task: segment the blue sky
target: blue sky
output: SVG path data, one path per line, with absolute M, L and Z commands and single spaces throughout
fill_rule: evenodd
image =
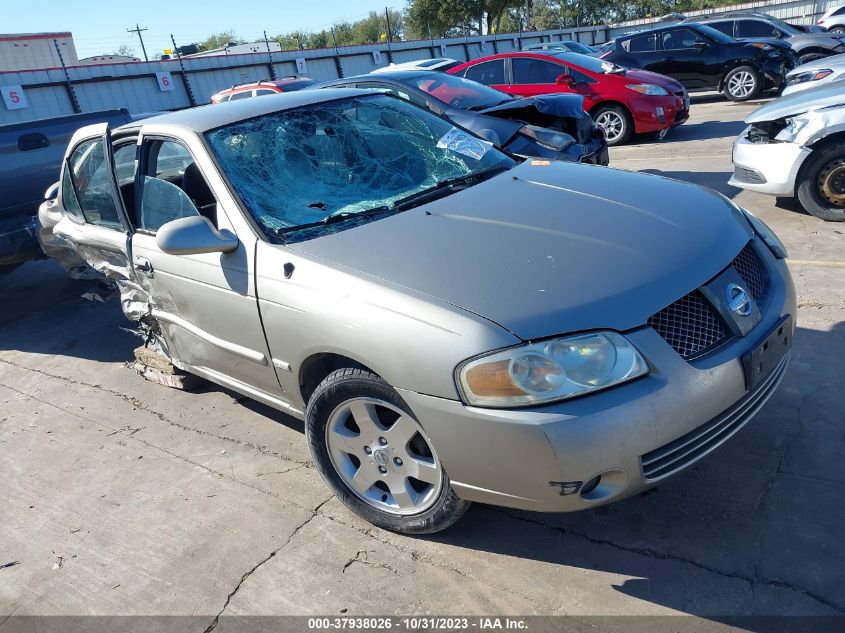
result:
M 169 36 L 173 33 L 179 45 L 191 43 L 217 32 L 232 29 L 241 37 L 249 39 L 260 37 L 265 28 L 269 35 L 301 29 L 314 30 L 329 27 L 332 23 L 364 17 L 372 10 L 383 12 L 385 6 L 400 10 L 407 4 L 402 0 L 204 0 L 200 2 L 185 0 L 4 0 L 2 10 L 3 18 L 0 31 L 7 33 L 55 31 L 69 31 L 73 33 L 79 57 L 111 52 L 122 44 L 133 46 L 138 57 L 141 53 L 137 35 L 125 32 L 137 24 L 150 30 L 143 33 L 148 55 L 170 47 Z

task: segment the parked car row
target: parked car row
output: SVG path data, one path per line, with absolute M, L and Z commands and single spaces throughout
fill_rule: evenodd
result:
M 312 460 L 332 491 L 350 510 L 379 527 L 409 534 L 434 533 L 456 522 L 473 501 L 543 512 L 577 511 L 624 499 L 689 468 L 740 430 L 775 392 L 787 368 L 795 326 L 796 298 L 781 242 L 763 222 L 714 191 L 656 176 L 564 161 L 519 158 L 462 128 L 446 117 L 400 94 L 406 86 L 386 91 L 339 88 L 312 89 L 176 112 L 116 128 L 100 124 L 79 129 L 69 144 L 54 195 L 38 211 L 44 240 L 73 251 L 118 284 L 126 317 L 137 322 L 149 346 L 175 366 L 302 419 Z M 372 75 L 403 76 L 428 96 L 472 97 L 460 78 L 439 73 Z M 501 103 L 505 111 L 521 101 L 538 117 L 546 95 Z M 495 120 L 496 107 L 484 102 L 482 112 Z

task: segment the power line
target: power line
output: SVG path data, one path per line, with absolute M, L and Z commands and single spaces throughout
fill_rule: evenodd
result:
M 145 61 L 149 61 L 147 55 L 145 48 L 144 42 L 141 33 L 148 30 L 146 27 L 142 29 L 139 26 L 137 22 L 135 29 L 127 29 L 127 33 L 137 33 L 141 46 L 144 56 Z

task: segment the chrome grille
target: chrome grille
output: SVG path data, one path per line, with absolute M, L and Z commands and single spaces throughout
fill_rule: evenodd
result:
M 671 475 L 685 468 L 706 455 L 733 435 L 749 421 L 765 403 L 778 386 L 787 366 L 789 356 L 787 355 L 758 388 L 740 401 L 729 410 L 683 436 L 642 456 L 641 463 L 644 478 L 649 481 L 655 481 Z
M 688 360 L 700 355 L 722 343 L 729 337 L 714 309 L 697 289 L 673 303 L 650 317 L 647 323 L 684 358 Z
M 735 269 L 747 285 L 749 291 L 759 307 L 762 307 L 768 295 L 770 285 L 768 276 L 762 263 L 749 242 L 735 259 L 732 264 Z

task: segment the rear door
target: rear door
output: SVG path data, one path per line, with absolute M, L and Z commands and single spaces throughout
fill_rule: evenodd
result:
M 712 80 L 708 75 L 707 70 L 708 48 L 711 44 L 691 28 L 678 28 L 657 33 L 657 43 L 660 59 L 650 70 L 676 78 L 688 88 L 696 88 L 705 87 L 712 84 Z
M 61 217 L 53 228 L 53 233 L 71 244 L 81 259 L 121 285 L 132 283 L 131 268 L 129 261 L 130 226 L 119 192 L 115 175 L 110 132 L 107 122 L 84 127 L 76 132 L 71 140 L 62 166 L 58 205 Z
M 513 76 L 512 94 L 516 94 L 523 97 L 528 97 L 551 93 L 571 93 L 575 92 L 574 86 L 562 84 L 558 85 L 556 81 L 558 76 L 569 73 L 569 69 L 561 64 L 538 58 L 525 56 L 527 57 L 511 57 L 511 65 Z
M 159 324 L 172 355 L 196 373 L 275 405 L 285 402 L 266 344 L 255 292 L 255 234 L 250 229 L 198 137 L 192 134 L 179 138 L 152 128 L 141 137 L 135 202 L 133 212 L 132 262 L 136 276 L 149 287 L 153 298 L 152 315 Z M 238 237 L 238 248 L 231 252 L 177 255 L 164 252 L 157 246 L 156 235 L 161 227 L 174 219 L 203 215 L 219 230 L 229 232 Z

